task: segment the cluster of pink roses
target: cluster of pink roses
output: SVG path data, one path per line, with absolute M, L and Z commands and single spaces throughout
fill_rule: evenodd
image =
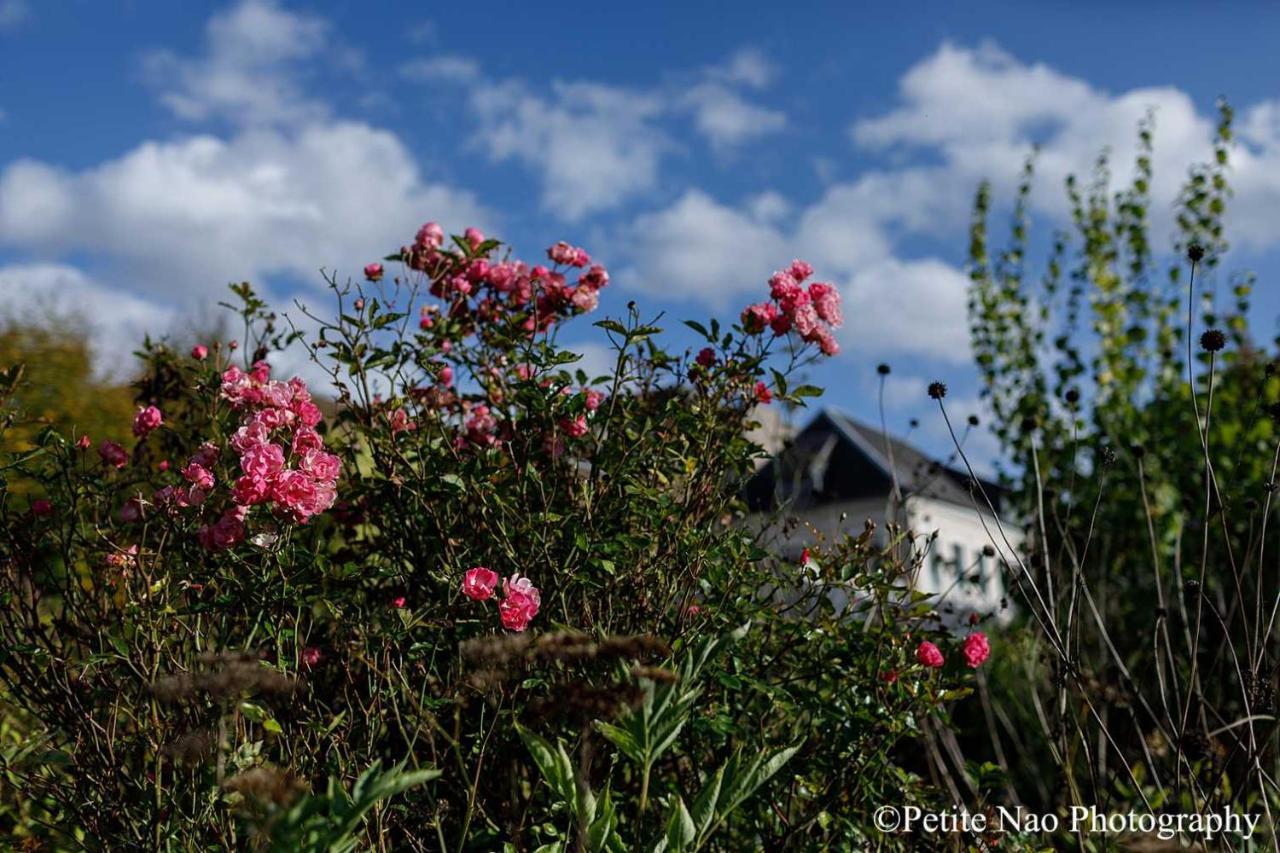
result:
M 598 303 L 598 291 L 609 283 L 609 274 L 603 266 L 593 264 L 586 250 L 560 242 L 549 248 L 547 253 L 555 268 L 512 260 L 494 261 L 491 256 L 497 245 L 474 227 L 466 229 L 460 242 L 467 251 L 457 252 L 444 248 L 445 233 L 436 222 L 428 222 L 419 229 L 411 246 L 401 247 L 400 257 L 410 269 L 424 273 L 430 280 L 429 293 L 449 302 L 448 317 L 462 322 L 491 321 L 516 314 L 526 332 L 543 331 L 565 317 L 594 310 Z M 366 279 L 379 281 L 384 274 L 381 264 L 371 264 L 365 267 Z M 586 269 L 572 285 L 562 268 Z M 422 329 L 429 329 L 433 324 L 431 314 L 423 313 Z
M 803 282 L 813 274 L 812 265 L 797 259 L 785 270 L 776 271 L 769 281 L 771 301 L 752 304 L 744 310 L 741 317 L 742 326 L 749 334 L 760 334 L 768 327 L 776 335 L 783 335 L 793 330 L 805 341 L 818 344 L 823 354 L 831 356 L 840 352 L 832 330 L 842 327 L 843 322 L 839 292 L 831 283 L 813 282 L 806 289 Z
M 215 520 L 198 529 L 199 542 L 209 550 L 225 550 L 242 542 L 246 535 L 245 521 L 254 505 L 269 505 L 277 515 L 299 524 L 330 508 L 336 500 L 336 482 L 340 473 L 340 459 L 324 450 L 323 439 L 314 427 L 323 419 L 303 380 L 297 377 L 286 382 L 270 380 L 270 367 L 259 361 L 247 372 L 233 365 L 222 374 L 220 393 L 242 416 L 239 428 L 228 443 L 237 454 L 240 475 L 229 482 L 230 503 Z M 154 504 L 169 510 L 205 505 L 219 481 L 215 472 L 223 451 L 216 443 L 204 442 L 180 469 L 182 482 L 165 486 L 155 492 Z M 104 445 L 100 451 L 107 464 L 122 464 L 123 449 Z M 133 499 L 121 511 L 125 521 L 141 518 L 141 503 Z M 159 411 L 143 423 L 159 422 Z
M 529 578 L 516 574 L 502 582 L 503 597 L 498 606 L 500 616 L 503 626 L 509 630 L 520 632 L 525 630 L 540 608 L 540 593 Z M 462 586 L 463 593 L 472 600 L 483 601 L 490 599 L 495 593 L 499 579 L 497 573 L 486 567 L 478 566 L 468 570 L 465 574 Z
M 990 654 L 990 647 L 986 635 L 981 632 L 972 632 L 964 640 L 961 647 L 961 654 L 967 667 L 975 669 L 982 665 L 988 658 Z M 918 646 L 915 653 L 916 661 L 927 668 L 942 668 L 945 662 L 944 656 L 936 644 L 928 641 L 922 641 Z

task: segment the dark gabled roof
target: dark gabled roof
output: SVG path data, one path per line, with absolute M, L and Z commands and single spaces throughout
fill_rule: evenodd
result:
M 880 428 L 865 424 L 834 408 L 825 408 L 795 436 L 791 444 L 752 478 L 746 486 L 745 497 L 751 509 L 762 512 L 786 504 L 797 510 L 832 502 L 890 496 L 895 472 L 903 497 L 915 494 L 970 507 L 975 503 L 968 487 L 969 476 L 964 470 L 934 460 L 901 439 L 886 435 Z M 979 479 L 998 511 L 1000 491 L 995 484 Z M 979 506 L 985 502 L 978 496 Z

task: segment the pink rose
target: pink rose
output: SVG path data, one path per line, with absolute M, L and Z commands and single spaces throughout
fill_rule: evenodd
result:
M 317 405 L 309 399 L 303 399 L 301 400 L 295 400 L 292 404 L 292 410 L 304 426 L 308 427 L 315 427 L 323 418 L 323 414 Z
M 933 643 L 928 641 L 922 641 L 919 645 L 915 654 L 917 662 L 926 667 L 931 668 L 941 668 L 944 664 L 944 659 L 942 654 L 938 647 Z
M 840 328 L 842 324 L 841 298 L 838 290 L 832 285 L 821 282 L 814 282 L 809 288 L 808 292 L 812 303 L 819 317 L 833 328 Z
M 406 598 L 403 596 L 398 596 L 392 600 L 392 604 L 394 608 L 399 609 L 403 609 L 406 605 Z
M 483 601 L 492 597 L 499 580 L 497 573 L 486 567 L 478 566 L 470 569 L 465 573 L 462 590 L 467 597 L 477 601 Z
M 988 658 L 990 654 L 990 647 L 987 637 L 982 632 L 974 632 L 967 636 L 962 645 L 962 654 L 968 667 L 975 669 L 982 665 Z
M 304 426 L 297 429 L 292 440 L 292 452 L 300 456 L 304 456 L 310 451 L 323 449 L 323 441 L 320 435 L 313 429 Z
M 243 522 L 238 514 L 233 511 L 227 511 L 216 523 L 201 528 L 198 534 L 199 541 L 207 549 L 213 551 L 219 551 L 231 548 L 243 541 L 245 534 Z
M 246 506 L 255 505 L 266 501 L 271 493 L 271 485 L 266 479 L 254 478 L 246 475 L 237 479 L 232 488 L 232 498 L 238 504 Z
M 212 468 L 217 461 L 220 455 L 220 448 L 211 442 L 204 442 L 191 457 L 189 461 L 191 463 L 197 464 L 205 468 Z
M 750 334 L 759 334 L 774 321 L 777 316 L 777 307 L 772 303 L 766 301 L 748 306 L 741 315 L 741 322 L 744 329 Z
M 300 656 L 300 660 L 303 667 L 308 670 L 313 669 L 319 665 L 323 659 L 323 655 L 320 649 L 313 646 L 305 647 Z
M 134 435 L 140 438 L 144 437 L 162 424 L 163 420 L 162 414 L 156 406 L 148 406 L 141 409 L 134 418 L 132 429 Z
M 364 267 L 364 276 L 370 281 L 375 282 L 380 281 L 383 277 L 384 273 L 383 264 L 374 262 L 369 264 Z
M 200 361 L 202 361 L 206 359 L 208 355 L 208 347 L 197 343 L 192 349 L 190 354 L 193 359 Z
M 759 381 L 755 384 L 754 391 L 754 395 L 755 399 L 758 403 L 766 405 L 771 403 L 773 398 L 772 393 L 768 386 L 763 381 Z
M 87 434 L 80 436 L 76 443 L 77 448 L 81 450 L 87 450 L 91 445 L 91 439 Z
M 278 475 L 272 484 L 272 499 L 294 520 L 301 523 L 317 513 L 317 507 L 322 501 L 316 482 L 307 474 L 296 470 L 285 470 Z
M 99 453 L 103 461 L 108 465 L 117 468 L 123 468 L 128 462 L 129 456 L 122 446 L 109 440 L 104 440 L 99 447 Z
M 193 462 L 181 470 L 182 476 L 191 484 L 203 490 L 208 490 L 212 488 L 214 484 L 214 478 L 211 472 L 198 463 Z
M 269 442 L 269 430 L 261 421 L 254 419 L 239 428 L 230 441 L 231 446 L 237 451 L 243 454 L 252 447 Z
M 301 469 L 317 480 L 331 482 L 337 479 L 341 470 L 341 463 L 337 456 L 318 450 L 312 450 L 305 454 L 301 463 Z
M 584 393 L 585 399 L 584 403 L 585 407 L 588 411 L 596 411 L 599 407 L 604 397 L 603 393 L 593 389 L 587 389 Z
M 500 616 L 503 626 L 509 630 L 520 632 L 525 630 L 540 608 L 540 593 L 528 578 L 514 575 L 503 582 L 504 597 L 499 606 Z
M 561 431 L 567 436 L 571 438 L 579 438 L 585 435 L 588 431 L 588 427 L 586 419 L 584 415 L 579 415 L 573 418 L 565 417 L 560 419 L 559 424 Z
M 284 452 L 280 446 L 270 443 L 261 443 L 250 446 L 241 456 L 240 465 L 245 474 L 256 479 L 269 480 L 281 472 L 284 465 Z
M 415 245 L 422 249 L 435 249 L 442 245 L 444 238 L 444 231 L 434 220 L 423 225 L 416 234 L 415 241 Z
M 481 230 L 475 227 L 468 227 L 464 233 L 464 237 L 473 250 L 477 249 L 485 240 L 485 235 Z
M 696 357 L 696 363 L 704 367 L 710 367 L 715 364 L 716 360 L 715 351 L 710 347 L 705 347 L 700 351 Z
M 798 259 L 794 259 L 788 271 L 795 281 L 802 282 L 814 273 L 812 265 L 805 261 Z

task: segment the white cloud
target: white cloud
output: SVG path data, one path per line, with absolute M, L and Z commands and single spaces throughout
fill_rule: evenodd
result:
M 536 175 L 542 186 L 542 207 L 566 221 L 578 221 L 592 213 L 617 208 L 643 195 L 657 186 L 664 157 L 682 149 L 678 131 L 688 128 L 722 154 L 787 126 L 785 113 L 751 102 L 741 90 L 764 88 L 775 76 L 774 66 L 757 51 L 741 50 L 723 64 L 701 68 L 676 79 L 646 87 L 625 87 L 594 82 L 556 80 L 541 88 L 521 79 L 496 80 L 485 77 L 477 62 L 468 57 L 444 54 L 413 59 L 400 66 L 401 77 L 422 83 L 450 83 L 464 87 L 476 126 L 475 140 L 494 162 L 517 161 Z
M 663 210 L 644 212 L 613 234 L 614 251 L 628 260 L 622 282 L 671 297 L 700 300 L 718 308 L 763 292 L 763 279 L 795 253 L 813 262 L 819 274 L 842 286 L 847 325 L 841 340 L 850 352 L 875 356 L 916 355 L 955 364 L 969 359 L 966 301 L 967 278 L 953 263 L 933 258 L 909 258 L 903 244 L 913 234 L 951 242 L 959 259 L 977 183 L 990 178 L 1001 202 L 1009 200 L 1026 154 L 1039 145 L 1032 209 L 1057 225 L 1068 222 L 1069 210 L 1062 183 L 1073 172 L 1087 181 L 1099 152 L 1109 150 L 1116 187 L 1128 180 L 1137 151 L 1137 126 L 1151 112 L 1155 121 L 1151 222 L 1157 242 L 1171 230 L 1173 204 L 1190 164 L 1209 159 L 1215 117 L 1201 112 L 1187 94 L 1173 87 L 1150 87 L 1112 94 L 1042 64 L 1025 64 L 990 44 L 971 49 L 946 44 L 907 71 L 901 81 L 899 104 L 882 116 L 861 119 L 850 128 L 853 143 L 873 155 L 885 154 L 889 164 L 864 171 L 856 178 L 831 184 L 819 198 L 788 213 L 787 200 L 765 193 L 733 207 L 692 188 Z M 1259 103 L 1241 111 L 1240 145 L 1233 155 L 1234 197 L 1229 207 L 1228 233 L 1238 242 L 1264 247 L 1280 241 L 1280 221 L 1270 213 L 1280 205 L 1280 100 Z
M 26 0 L 0 0 L 0 32 L 14 28 L 26 21 L 30 15 L 30 8 Z
M 401 65 L 400 74 L 408 80 L 420 82 L 432 82 L 439 81 L 457 83 L 469 83 L 477 80 L 481 75 L 480 65 L 474 60 L 466 57 L 443 55 L 439 56 L 411 60 Z
M 359 123 L 346 122 L 305 127 L 297 130 L 249 130 L 227 139 L 204 135 L 163 142 L 146 142 L 119 158 L 83 171 L 68 171 L 35 161 L 18 161 L 0 172 L 0 242 L 50 256 L 88 250 L 131 271 L 133 286 L 180 300 L 220 290 L 227 282 L 289 272 L 318 283 L 320 267 L 349 271 L 407 241 L 421 221 L 432 217 L 457 230 L 473 222 L 486 225 L 488 217 L 469 193 L 424 181 L 412 156 L 394 134 Z
M 709 68 L 706 75 L 710 78 L 747 86 L 757 89 L 764 89 L 777 77 L 777 66 L 758 49 L 747 47 L 737 51 L 723 64 Z
M 924 356 L 945 363 L 963 363 L 971 360 L 966 308 L 968 279 L 959 269 L 936 259 L 911 260 L 887 259 L 858 270 L 842 288 L 845 325 L 840 334 L 841 345 L 863 358 L 891 358 L 904 355 Z
M 300 79 L 302 62 L 315 57 L 326 45 L 328 24 L 318 17 L 286 11 L 270 0 L 241 0 L 233 8 L 212 17 L 206 27 L 206 54 L 192 60 L 169 51 L 158 51 L 148 56 L 144 65 L 149 78 L 160 92 L 160 101 L 181 118 L 189 120 L 225 119 L 237 124 L 280 124 L 325 118 L 329 111 L 326 104 L 307 95 Z
M 132 356 L 146 334 L 163 335 L 173 328 L 177 314 L 171 306 L 122 292 L 118 289 L 94 280 L 75 268 L 65 264 L 11 264 L 0 269 L 0 313 L 20 317 L 24 322 L 35 323 L 50 321 L 82 323 L 89 332 L 89 342 L 95 357 L 95 370 L 101 376 L 118 379 L 129 375 L 135 366 Z
M 540 174 L 543 206 L 565 220 L 575 221 L 592 212 L 618 205 L 656 184 L 660 156 L 672 143 L 655 122 L 665 107 L 661 99 L 653 95 L 610 86 L 588 83 L 554 83 L 548 95 L 537 94 L 519 81 L 483 83 L 472 89 L 471 104 L 480 124 L 479 139 L 494 161 L 516 160 Z
M 626 261 L 619 274 L 621 284 L 673 299 L 700 301 L 721 309 L 730 306 L 732 297 L 760 291 L 770 271 L 788 259 L 789 239 L 772 223 L 718 202 L 699 190 L 689 190 L 667 209 L 638 216 L 614 242 L 614 248 Z
M 724 151 L 738 146 L 750 140 L 777 132 L 787 126 L 785 113 L 753 104 L 729 87 L 718 83 L 709 82 L 695 86 L 684 97 L 693 113 L 695 129 L 707 139 L 717 150 Z

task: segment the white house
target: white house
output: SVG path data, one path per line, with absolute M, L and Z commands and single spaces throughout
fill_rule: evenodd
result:
M 874 522 L 881 545 L 885 542 L 887 519 L 910 529 L 912 545 L 925 558 L 914 585 L 917 590 L 938 596 L 937 608 L 944 621 L 957 622 L 974 612 L 1005 616 L 1008 612 L 1005 563 L 1013 564 L 1012 553 L 1022 542 L 1021 527 L 1000 516 L 1002 491 L 996 484 L 980 479 L 973 489 L 967 472 L 931 459 L 907 443 L 828 407 L 796 434 L 790 443 L 748 481 L 745 493 L 753 522 L 779 554 L 798 561 L 803 549 L 820 539 L 831 542 L 863 532 L 867 520 Z M 845 598 L 845 591 L 837 591 L 832 600 Z M 986 506 L 989 498 L 996 512 Z

